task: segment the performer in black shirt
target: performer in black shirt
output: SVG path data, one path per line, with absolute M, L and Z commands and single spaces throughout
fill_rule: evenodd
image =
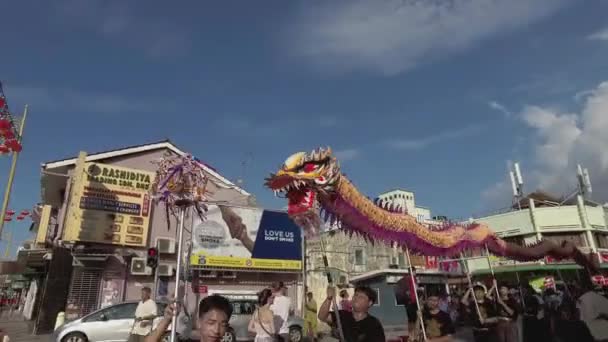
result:
M 495 328 L 498 321 L 495 308 L 492 302 L 486 298 L 487 292 L 486 287 L 481 284 L 476 284 L 466 292 L 462 299 L 466 311 L 473 325 L 473 334 L 476 342 L 489 342 L 494 340 L 495 336 Z M 474 297 L 472 301 L 470 298 L 472 293 Z M 478 307 L 480 311 L 476 311 Z
M 352 312 L 339 310 L 340 320 L 344 337 L 346 342 L 382 342 L 386 341 L 383 327 L 379 320 L 375 317 L 369 314 L 368 312 L 372 305 L 376 302 L 377 298 L 376 292 L 368 287 L 362 286 L 356 288 L 352 301 Z M 327 290 L 327 297 L 320 307 L 318 317 L 322 321 L 330 325 L 335 329 L 337 327 L 335 313 L 329 311 L 335 298 L 335 289 L 330 286 Z
M 426 309 L 423 313 L 424 324 L 428 342 L 449 342 L 453 341 L 452 336 L 455 332 L 454 325 L 449 314 L 439 309 L 439 297 L 433 294 L 428 297 L 426 303 Z

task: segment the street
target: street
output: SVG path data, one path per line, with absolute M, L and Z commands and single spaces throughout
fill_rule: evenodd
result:
M 21 320 L 8 320 L 0 319 L 0 327 L 7 333 L 10 338 L 10 342 L 21 342 L 19 341 L 28 342 L 47 342 L 51 339 L 49 334 L 41 335 L 36 336 L 31 334 L 31 330 L 26 322 Z

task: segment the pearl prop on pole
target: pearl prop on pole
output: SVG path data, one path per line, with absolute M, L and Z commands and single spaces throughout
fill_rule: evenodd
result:
M 21 137 L 17 126 L 9 109 L 7 100 L 4 94 L 1 81 L 0 83 L 0 154 L 7 154 L 11 152 L 19 152 L 22 150 Z
M 156 202 L 163 202 L 166 208 L 168 229 L 170 229 L 170 214 L 176 217 L 178 221 L 177 228 L 178 240 L 177 263 L 175 285 L 175 300 L 181 310 L 183 307 L 179 293 L 182 270 L 183 254 L 182 250 L 183 246 L 183 236 L 184 224 L 186 213 L 189 208 L 194 208 L 199 216 L 203 219 L 204 213 L 207 209 L 204 203 L 208 201 L 206 188 L 208 180 L 200 163 L 195 160 L 191 155 L 176 156 L 169 155 L 164 157 L 159 161 L 155 179 L 151 189 L 153 197 Z M 177 323 L 176 325 L 177 311 L 172 319 L 170 341 L 173 342 L 177 341 L 176 335 Z

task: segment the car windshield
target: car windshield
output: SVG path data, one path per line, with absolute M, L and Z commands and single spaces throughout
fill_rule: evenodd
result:
M 232 300 L 231 302 L 233 309 L 233 314 L 238 315 L 252 315 L 254 311 L 256 306 L 256 302 L 253 300 Z

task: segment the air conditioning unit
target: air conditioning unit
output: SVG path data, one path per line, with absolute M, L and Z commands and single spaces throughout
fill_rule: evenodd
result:
M 158 274 L 158 276 L 173 276 L 174 268 L 175 267 L 171 264 L 166 264 L 163 263 L 159 264 L 156 271 Z
M 223 271 L 221 275 L 222 278 L 231 279 L 235 279 L 237 276 L 236 272 L 228 271 Z
M 133 257 L 131 261 L 130 273 L 133 275 L 151 275 L 152 271 L 150 267 L 147 267 L 146 262 L 146 258 L 137 257 Z
M 156 246 L 158 246 L 159 253 L 166 254 L 174 254 L 176 251 L 176 243 L 175 239 L 162 237 L 158 237 L 156 240 Z

